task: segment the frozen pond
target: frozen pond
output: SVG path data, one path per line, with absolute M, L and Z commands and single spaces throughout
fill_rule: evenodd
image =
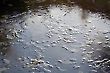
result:
M 68 3 L 58 1 L 58 3 L 56 2 L 55 4 L 50 2 L 48 5 L 48 0 L 46 3 L 45 0 L 41 0 L 41 6 L 39 1 L 37 0 L 37 1 L 39 5 L 37 6 L 33 4 L 34 5 L 29 7 L 32 8 L 27 11 L 20 14 L 9 15 L 5 15 L 3 16 L 4 18 L 0 20 L 0 50 L 0 73 L 110 73 L 110 21 L 106 14 L 104 15 L 103 13 L 97 12 L 96 11 L 92 12 L 91 10 L 85 9 L 79 5 L 72 2 L 72 6 Z

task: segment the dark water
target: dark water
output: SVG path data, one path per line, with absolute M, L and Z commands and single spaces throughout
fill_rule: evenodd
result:
M 0 73 L 110 73 L 110 19 L 109 21 L 110 13 L 110 1 L 108 0 L 84 0 L 86 1 L 80 0 L 28 0 L 30 1 L 21 2 L 17 2 L 17 5 L 12 2 L 7 2 L 2 5 L 2 3 L 1 2 L 1 6 L 0 32 Z

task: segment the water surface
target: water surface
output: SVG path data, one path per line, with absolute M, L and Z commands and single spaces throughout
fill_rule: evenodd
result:
M 48 0 L 34 1 L 35 0 L 27 2 L 28 11 L 22 11 L 17 13 L 14 11 L 12 11 L 12 14 L 8 13 L 4 15 L 0 15 L 3 17 L 0 21 L 1 25 L 0 26 L 0 48 L 1 46 L 0 55 L 0 72 L 7 73 L 60 73 L 109 73 L 110 71 L 110 29 L 110 25 L 109 15 L 108 11 L 106 14 L 106 12 L 109 8 L 101 11 L 100 8 L 105 6 L 105 4 L 100 4 L 100 2 L 94 2 L 94 4 L 98 6 L 94 7 L 90 7 L 93 5 L 91 5 L 86 8 L 85 6 L 87 5 L 88 1 L 84 0 L 85 4 L 83 4 L 81 0 L 75 1 L 68 1 L 60 0 L 50 1 Z M 102 1 L 106 3 L 110 3 L 108 1 Z M 97 12 L 95 9 L 97 9 L 98 8 Z M 92 1 L 91 4 L 93 4 Z

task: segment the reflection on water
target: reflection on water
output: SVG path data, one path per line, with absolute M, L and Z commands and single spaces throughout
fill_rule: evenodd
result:
M 0 20 L 0 51 L 0 72 L 9 73 L 50 73 L 48 72 L 55 73 L 72 73 L 70 72 L 77 73 L 109 73 L 110 71 L 110 28 L 110 20 L 106 18 L 109 17 L 109 4 L 109 0 L 104 1 L 102 0 L 98 1 L 100 0 L 95 1 L 95 0 L 90 1 L 86 0 L 85 1 L 79 0 L 73 0 L 73 2 L 71 2 L 71 0 L 29 0 L 25 1 L 26 5 L 27 4 L 26 8 L 27 12 L 26 11 L 18 14 L 13 14 L 13 13 L 9 15 L 3 15 L 4 18 Z M 101 16 L 104 15 L 100 13 L 104 13 L 106 17 Z M 20 3 L 24 3 L 25 2 L 20 2 Z M 105 8 L 106 5 L 108 8 Z
M 73 6 L 77 5 L 83 9 L 89 11 L 94 12 L 98 12 L 102 14 L 102 15 L 107 17 L 108 19 L 110 16 L 110 1 L 108 0 L 83 0 L 85 1 L 81 0 L 27 0 L 21 1 L 23 0 L 16 0 L 18 1 L 14 0 L 9 0 L 11 1 L 5 0 L 6 1 L 1 0 L 0 3 L 1 7 L 0 5 L 0 15 L 6 13 L 4 14 L 9 13 L 11 13 L 9 14 L 13 13 L 15 14 L 21 12 L 38 8 L 40 7 L 41 9 L 41 6 L 43 10 L 45 8 L 46 10 L 48 6 L 53 5 L 62 5 Z

